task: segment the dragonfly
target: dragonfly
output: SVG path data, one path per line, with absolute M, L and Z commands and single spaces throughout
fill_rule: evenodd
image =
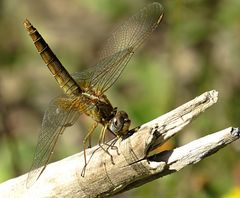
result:
M 72 74 L 68 72 L 50 48 L 44 39 L 27 18 L 23 23 L 25 28 L 32 40 L 38 52 L 64 93 L 64 94 L 53 99 L 49 104 L 44 114 L 40 132 L 31 168 L 28 174 L 27 181 L 27 187 L 29 187 L 38 180 L 48 164 L 59 137 L 64 131 L 68 127 L 72 126 L 77 120 L 82 113 L 92 118 L 95 122 L 86 135 L 83 140 L 83 145 L 85 168 L 87 165 L 86 154 L 87 144 L 91 145 L 91 136 L 98 124 L 103 126 L 99 136 L 99 146 L 110 155 L 112 155 L 102 146 L 105 142 L 105 135 L 107 130 L 119 139 L 128 133 L 131 121 L 125 111 L 120 111 L 110 103 L 105 93 L 116 81 L 119 78 L 127 64 L 136 50 L 151 34 L 158 26 L 163 16 L 163 6 L 156 2 L 148 5 L 126 20 L 112 32 L 100 51 L 99 60 L 96 65 L 89 68 L 84 71 Z

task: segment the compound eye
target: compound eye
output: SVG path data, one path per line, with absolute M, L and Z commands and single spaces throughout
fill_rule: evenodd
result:
M 123 136 L 128 132 L 131 121 L 128 119 L 128 115 L 123 111 L 118 111 L 120 112 L 117 112 L 115 116 L 112 119 L 109 124 L 108 129 L 114 134 L 119 137 Z
M 123 119 L 120 118 L 122 117 L 114 117 L 113 120 L 114 131 L 112 132 L 116 131 L 120 131 L 122 129 L 123 123 L 124 125 Z

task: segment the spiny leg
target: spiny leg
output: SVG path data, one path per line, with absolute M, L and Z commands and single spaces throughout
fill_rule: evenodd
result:
M 91 133 L 88 137 L 88 139 L 87 136 L 88 134 L 85 136 L 85 140 L 87 138 L 88 140 L 88 148 L 91 148 L 91 135 L 93 131 L 94 131 L 98 124 L 95 122 L 90 129 L 88 129 L 89 132 L 92 131 Z
M 96 121 L 92 126 L 88 131 L 88 132 L 83 141 L 84 157 L 84 162 L 85 164 L 82 170 L 81 176 L 84 177 L 85 171 L 87 165 L 86 152 L 86 143 L 88 139 L 90 144 L 90 140 L 89 140 L 93 132 L 97 126 L 98 124 Z
M 114 145 L 117 141 L 119 139 L 118 135 L 117 138 L 112 141 L 111 144 L 108 144 L 109 146 L 108 150 L 110 148 L 117 151 L 117 154 L 120 155 L 119 151 L 117 146 Z
M 116 142 L 120 137 L 114 134 L 117 138 L 118 139 L 114 139 L 109 145 L 106 141 L 105 138 L 105 136 L 106 138 L 105 133 L 102 138 L 103 138 L 102 141 L 102 143 L 108 146 L 107 150 L 110 148 L 117 151 L 117 152 L 119 156 L 118 147 L 114 145 Z
M 88 148 L 91 148 L 91 134 L 88 139 Z
M 112 164 L 114 164 L 113 157 L 109 152 L 108 150 L 109 146 L 106 150 L 101 144 L 105 144 L 108 145 L 108 144 L 103 142 L 105 139 L 105 134 L 107 129 L 107 125 L 105 125 L 102 129 L 100 135 L 98 145 L 99 143 L 99 147 L 100 147 L 110 156 Z

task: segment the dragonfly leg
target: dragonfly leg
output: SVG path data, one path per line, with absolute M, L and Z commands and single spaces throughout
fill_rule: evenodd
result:
M 114 145 L 116 143 L 117 139 L 114 139 L 110 144 L 105 141 L 105 137 L 104 136 L 102 143 L 108 146 L 107 151 L 110 147 L 112 150 L 116 150 L 119 155 L 118 148 L 118 147 Z
M 109 146 L 111 149 L 116 150 L 118 155 L 120 155 L 119 151 L 117 146 L 114 145 L 118 139 L 114 139 L 116 140 L 113 140 Z
M 88 140 L 90 144 L 91 139 L 90 139 L 93 132 L 96 127 L 97 127 L 98 123 L 96 122 L 95 122 L 92 127 L 88 130 L 88 132 L 83 141 L 84 156 L 84 160 L 85 164 L 82 171 L 81 175 L 83 178 L 85 174 L 85 170 L 87 166 L 86 151 L 86 144 Z
M 90 133 L 89 137 L 88 134 L 86 135 L 85 139 L 88 139 L 88 148 L 91 148 L 91 135 L 93 131 L 94 131 L 97 126 L 97 123 L 94 123 L 90 129 L 88 130 Z M 87 138 L 87 136 L 88 136 L 88 137 Z
M 109 144 L 106 142 L 105 138 L 105 136 L 106 138 L 105 133 L 102 138 L 103 138 L 101 142 L 102 143 L 108 146 L 107 150 L 110 148 L 114 150 L 117 150 L 118 155 L 119 154 L 118 149 L 118 147 L 114 145 L 116 143 L 117 139 L 121 138 L 117 136 L 113 133 L 111 134 L 113 134 L 118 138 L 114 140 Z
M 100 135 L 98 145 L 99 143 L 99 147 L 100 147 L 110 156 L 112 164 L 115 164 L 113 160 L 113 156 L 109 153 L 108 148 L 109 150 L 109 146 L 106 150 L 102 145 L 103 144 L 110 146 L 108 144 L 104 142 L 105 140 L 105 134 L 107 129 L 107 125 L 105 125 L 102 129 Z

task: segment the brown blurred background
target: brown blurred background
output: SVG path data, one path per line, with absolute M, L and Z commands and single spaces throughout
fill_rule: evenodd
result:
M 240 126 L 240 1 L 236 0 L 184 0 L 161 0 L 165 10 L 164 18 L 158 29 L 151 38 L 134 56 L 118 81 L 107 93 L 113 105 L 127 111 L 132 121 L 132 127 L 137 126 L 169 111 L 208 90 L 216 89 L 219 93 L 219 102 L 198 118 L 170 142 L 170 148 L 179 146 L 212 132 L 231 126 Z M 0 182 L 27 172 L 30 168 L 44 111 L 51 99 L 62 93 L 58 86 L 36 51 L 22 24 L 23 20 L 27 17 L 40 32 L 65 66 L 71 72 L 80 71 L 96 63 L 96 56 L 104 40 L 118 23 L 135 13 L 141 8 L 154 1 L 146 0 L 100 0 L 68 0 L 41 0 L 37 1 L 25 0 L 0 0 Z M 238 141 L 198 164 L 188 167 L 178 173 L 160 179 L 116 197 L 146 197 L 150 198 L 159 197 L 169 198 L 174 197 L 182 198 L 191 197 L 205 198 L 210 197 L 229 197 L 240 190 L 240 146 Z M 58 160 L 82 150 L 82 140 L 92 122 L 90 118 L 82 116 L 79 122 L 66 131 L 57 146 L 52 160 Z

